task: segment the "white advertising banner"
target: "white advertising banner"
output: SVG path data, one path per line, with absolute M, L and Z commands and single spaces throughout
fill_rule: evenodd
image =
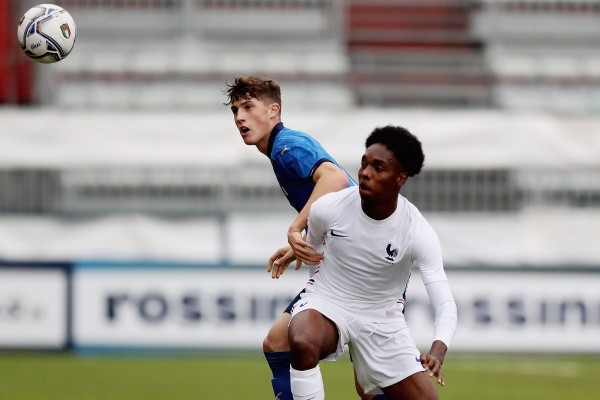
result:
M 263 270 L 204 269 L 152 268 L 141 268 L 130 269 L 101 269 L 91 268 L 75 269 L 73 276 L 73 338 L 76 347 L 86 346 L 149 347 L 254 348 L 259 347 L 270 326 L 306 283 L 308 276 L 305 272 L 290 273 L 278 280 L 274 280 Z
M 522 272 L 514 270 L 496 270 L 492 271 L 448 271 L 448 277 L 458 308 L 459 322 L 457 331 L 451 347 L 457 350 L 494 352 L 499 351 L 538 352 L 577 352 L 600 353 L 600 272 L 579 273 L 575 272 Z M 407 291 L 407 320 L 415 338 L 422 347 L 429 346 L 432 336 L 433 315 L 427 315 L 428 297 L 419 277 L 413 275 Z
M 266 272 L 258 269 L 147 268 L 139 266 L 134 268 L 77 268 L 73 275 L 73 339 L 76 348 L 260 348 L 264 337 L 272 323 L 304 284 L 307 276 L 305 272 L 289 270 L 278 280 L 272 280 Z M 600 273 L 521 272 L 497 270 L 493 271 L 449 271 L 448 275 L 459 310 L 459 327 L 451 348 L 462 351 L 600 352 Z M 414 338 L 420 347 L 426 348 L 431 344 L 433 319 L 426 292 L 418 275 L 414 273 L 408 288 L 406 316 Z
M 17 267 L 13 268 L 3 267 L 0 271 L 0 348 L 64 348 L 67 343 L 67 277 L 64 269 Z

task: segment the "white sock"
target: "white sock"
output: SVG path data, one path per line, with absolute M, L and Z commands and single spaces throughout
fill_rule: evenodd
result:
M 319 365 L 311 369 L 303 371 L 298 371 L 291 367 L 290 366 L 291 388 L 294 400 L 325 400 L 323 381 Z

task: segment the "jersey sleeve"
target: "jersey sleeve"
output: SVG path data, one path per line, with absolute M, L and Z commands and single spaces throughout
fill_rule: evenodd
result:
M 327 200 L 329 196 L 325 195 L 318 199 L 312 204 L 309 212 L 307 232 L 307 242 L 313 245 L 317 248 L 321 247 L 327 228 L 328 221 L 327 219 L 328 213 L 325 211 L 328 209 L 327 204 Z
M 450 349 L 450 343 L 456 331 L 458 322 L 457 307 L 448 282 L 446 281 L 436 281 L 425 285 L 429 297 L 435 313 L 434 326 L 434 340 L 441 340 Z
M 305 137 L 301 136 L 292 138 L 294 140 L 283 140 L 279 142 L 273 152 L 275 161 L 283 171 L 284 169 L 287 175 L 299 179 L 307 179 L 311 177 L 315 169 L 324 161 L 331 161 L 329 156 L 321 146 Z
M 414 263 L 418 266 L 431 303 L 435 312 L 434 329 L 434 340 L 440 340 L 445 343 L 448 348 L 457 328 L 458 317 L 456 304 L 451 291 L 446 274 L 443 267 L 441 245 L 438 236 L 426 220 L 422 218 L 422 223 L 418 224 L 413 234 L 414 256 Z

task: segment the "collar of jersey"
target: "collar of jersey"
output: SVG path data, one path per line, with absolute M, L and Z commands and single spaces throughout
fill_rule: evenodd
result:
M 272 151 L 273 145 L 275 138 L 280 131 L 284 129 L 284 127 L 283 122 L 278 122 L 273 128 L 270 135 L 268 145 L 268 149 L 267 153 L 270 159 L 270 156 Z

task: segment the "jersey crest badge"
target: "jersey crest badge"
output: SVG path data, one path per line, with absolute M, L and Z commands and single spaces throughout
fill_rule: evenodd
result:
M 386 248 L 387 255 L 385 258 L 390 261 L 393 262 L 394 262 L 395 257 L 399 256 L 398 255 L 398 249 L 393 248 L 391 243 L 388 243 L 387 247 Z

